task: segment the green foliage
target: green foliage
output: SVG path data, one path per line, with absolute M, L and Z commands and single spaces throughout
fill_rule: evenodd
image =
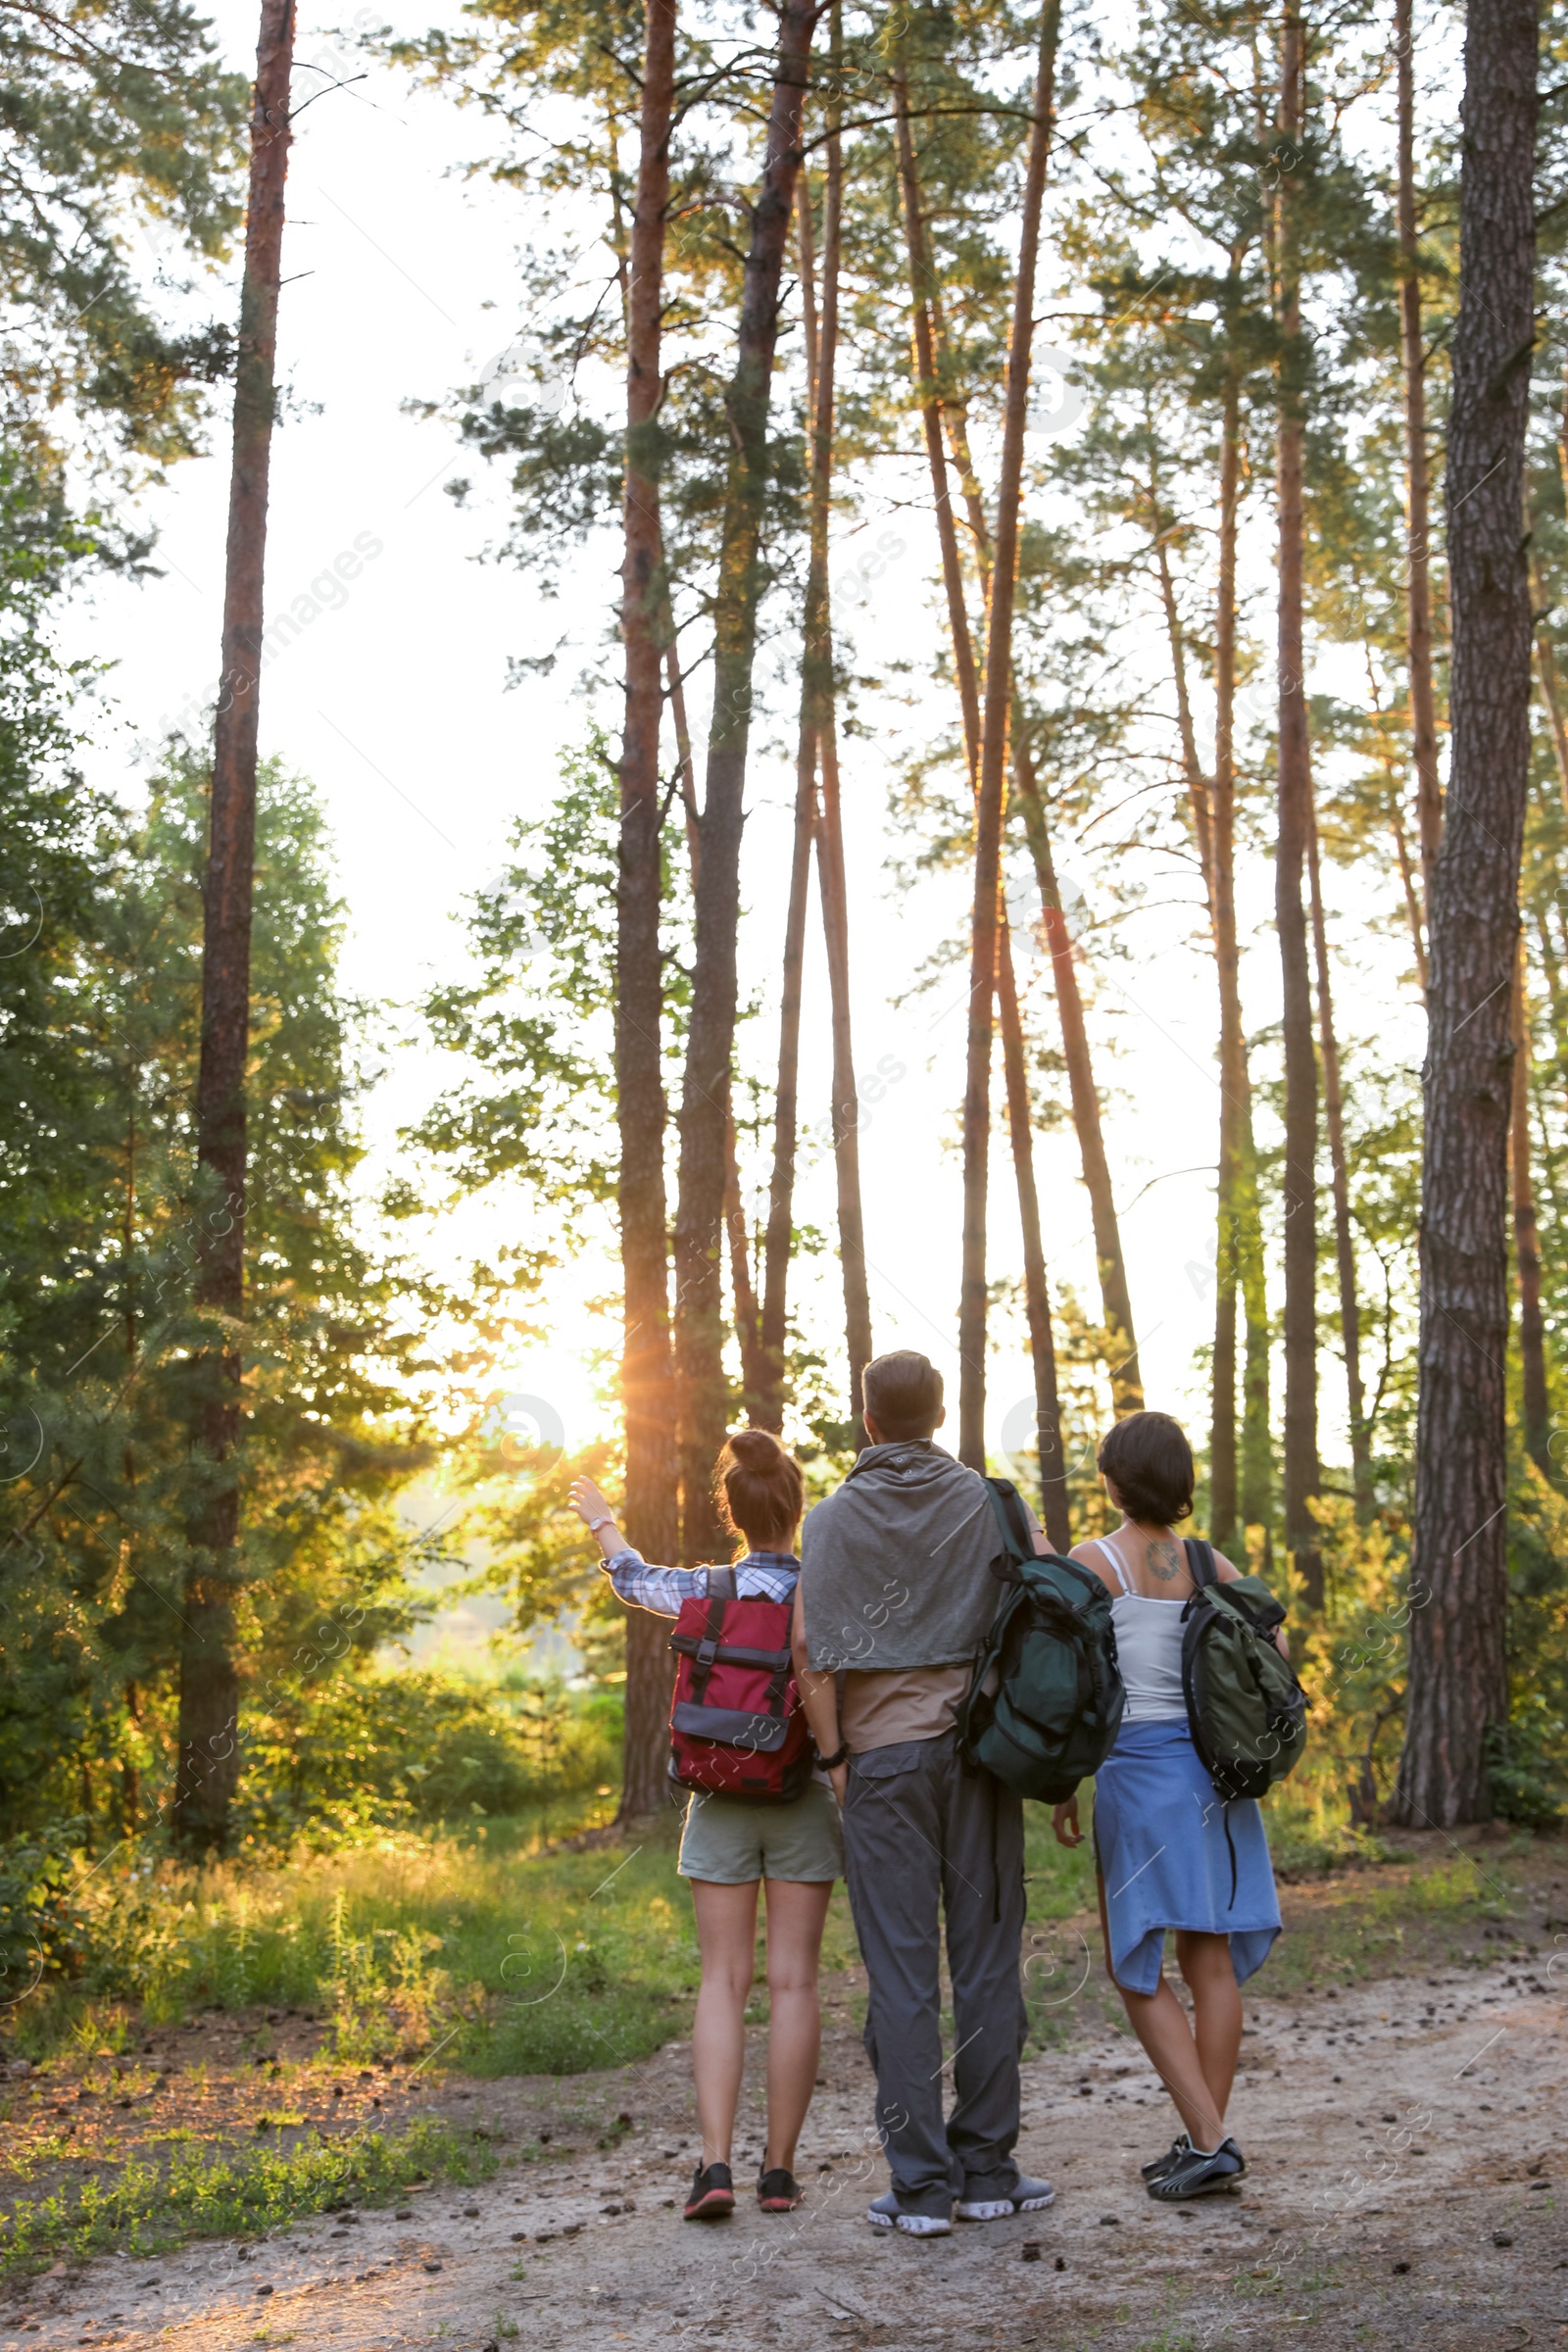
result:
M 105 2251 L 145 2258 L 197 2237 L 254 2236 L 300 2218 L 330 2210 L 346 2197 L 377 2204 L 435 2176 L 463 2186 L 492 2179 L 500 2161 L 479 2131 L 465 2132 L 422 2120 L 398 2134 L 361 2131 L 283 2149 L 261 2147 L 223 2155 L 200 2145 L 173 2148 L 165 2164 L 131 2161 L 106 2180 L 91 2175 L 44 2198 L 14 2200 L 0 2249 L 0 2278 L 25 2278 L 58 2259 L 78 2262 Z
M 11 1243 L 0 1278 L 0 1398 L 11 1451 L 0 1570 L 6 1640 L 0 1671 L 0 1797 L 13 1828 L 73 1814 L 141 1828 L 145 1779 L 161 1784 L 170 1756 L 172 1691 L 191 1507 L 205 1472 L 189 1451 L 189 1362 L 207 1327 L 192 1298 L 198 1200 L 191 1122 L 197 1054 L 206 772 L 188 754 L 170 757 L 135 818 L 89 801 L 78 810 L 34 744 L 9 795 L 4 834 L 16 905 L 50 896 L 27 951 L 3 965 L 9 1024 L 8 1091 L 0 1098 Z M 396 1488 L 425 1460 L 409 1393 L 421 1359 L 407 1330 L 410 1278 L 366 1249 L 352 1215 L 361 1014 L 335 984 L 339 916 L 314 793 L 273 765 L 260 775 L 247 1244 L 246 1491 L 241 1632 L 255 1672 L 272 1685 L 298 1681 L 307 1634 L 324 1616 L 339 1649 L 363 1655 L 413 1622 L 405 1573 L 411 1548 L 392 1516 Z
M 329 1845 L 350 1822 L 368 1828 L 524 1815 L 546 1809 L 559 1797 L 591 1789 L 618 1772 L 621 1701 L 613 1692 L 581 1693 L 543 1684 L 507 1687 L 466 1685 L 409 1667 L 395 1672 L 358 1668 L 249 1715 L 244 1720 L 246 1766 L 241 1824 L 259 1846 L 285 1847 L 297 1837 Z
M 0 293 L 8 308 L 7 424 L 47 463 L 63 410 L 74 412 L 89 439 L 162 462 L 191 453 L 204 384 L 228 371 L 231 339 L 222 327 L 178 333 L 150 300 L 127 248 L 135 231 L 160 262 L 220 259 L 240 217 L 237 178 L 248 95 L 245 77 L 222 71 L 209 24 L 180 0 L 69 0 L 58 12 L 8 8 L 0 20 L 0 115 L 8 165 L 0 186 Z M 184 291 L 164 280 L 160 292 Z
M 614 1173 L 602 1152 L 607 1106 L 612 1099 L 612 1012 L 618 796 L 604 735 L 596 729 L 583 749 L 562 759 L 562 789 L 542 818 L 517 818 L 511 831 L 509 860 L 472 901 L 467 928 L 478 978 L 433 991 L 423 1009 L 437 1046 L 478 1063 L 483 1079 L 466 1079 L 434 1106 L 407 1141 L 451 1168 L 459 1191 L 477 1190 L 506 1175 L 519 1178 L 548 1200 L 607 1198 Z

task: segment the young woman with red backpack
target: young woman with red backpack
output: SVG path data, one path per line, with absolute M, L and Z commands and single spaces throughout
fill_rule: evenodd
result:
M 804 1488 L 800 1467 L 769 1433 L 746 1429 L 728 1440 L 714 1468 L 714 1495 L 720 1521 L 738 1540 L 733 1567 L 684 1570 L 650 1565 L 625 1542 L 600 1490 L 585 1478 L 572 1482 L 571 1503 L 599 1542 L 604 1565 L 620 1599 L 677 1621 L 672 1643 L 680 1663 L 673 1714 L 672 1781 L 691 1789 L 677 1869 L 691 1883 L 702 1962 L 692 2052 L 702 2150 L 684 2219 L 719 2219 L 733 2212 L 732 2134 L 744 2068 L 746 2004 L 753 1981 L 759 1884 L 765 1879 L 768 1990 L 767 2134 L 756 2191 L 762 2211 L 790 2212 L 804 2195 L 791 2168 L 815 2081 L 820 2039 L 817 1977 L 820 1940 L 832 1888 L 844 1866 L 838 1808 L 830 1786 L 811 1754 L 789 1656 Z

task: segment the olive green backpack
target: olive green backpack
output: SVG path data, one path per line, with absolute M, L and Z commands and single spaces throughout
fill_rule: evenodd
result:
M 1082 1780 L 1097 1773 L 1117 1735 L 1125 1696 L 1116 1661 L 1110 1594 L 1096 1574 L 1060 1555 L 1035 1553 L 1033 1534 L 1015 1487 L 1004 1479 L 985 1480 L 1004 1549 L 991 1570 L 1005 1591 L 957 1720 L 960 1749 L 968 1763 L 985 1768 L 1023 1796 L 1054 1804 L 1069 1799 Z
M 1190 1731 L 1198 1753 L 1222 1799 L 1258 1798 L 1296 1767 L 1304 1746 L 1306 1699 L 1294 1670 L 1276 1647 L 1272 1635 L 1287 1613 L 1262 1581 L 1250 1575 L 1220 1583 L 1209 1544 L 1188 1538 L 1184 1546 L 1195 1589 L 1183 1615 L 1182 1675 Z

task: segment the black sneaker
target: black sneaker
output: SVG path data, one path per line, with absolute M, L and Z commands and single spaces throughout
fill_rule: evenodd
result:
M 692 2192 L 683 2210 L 683 2219 L 687 2221 L 709 2221 L 727 2217 L 733 2213 L 735 2200 L 730 2167 L 716 2162 L 705 2168 L 698 2168 L 695 2174 Z
M 786 2168 L 760 2169 L 757 2191 L 760 2208 L 764 2212 L 792 2212 L 804 2199 L 804 2189 Z
M 1226 2193 L 1238 2184 L 1247 2172 L 1246 2160 L 1235 2140 L 1227 2136 L 1215 2151 L 1206 2153 L 1188 2147 L 1166 2174 L 1149 2183 L 1148 2194 L 1156 2201 L 1177 2202 L 1216 2193 Z
M 1141 2167 L 1141 2176 L 1146 2184 L 1164 2178 L 1191 2149 L 1190 2135 L 1183 2132 L 1172 2142 L 1168 2151 Z

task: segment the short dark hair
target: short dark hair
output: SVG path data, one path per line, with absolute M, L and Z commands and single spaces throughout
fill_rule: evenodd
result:
M 804 1477 L 797 1462 L 772 1434 L 753 1428 L 734 1433 L 726 1442 L 714 1467 L 713 1494 L 718 1519 L 730 1534 L 742 1537 L 755 1547 L 762 1547 L 762 1540 L 790 1535 L 798 1525 L 804 1510 Z
M 1099 1470 L 1109 1479 L 1128 1517 L 1148 1524 L 1170 1525 L 1192 1514 L 1195 1466 L 1190 1444 L 1178 1421 L 1161 1411 L 1137 1411 L 1116 1422 L 1101 1443 L 1097 1457 Z
M 861 1376 L 861 1411 L 873 1417 L 884 1438 L 890 1441 L 928 1441 L 933 1434 L 943 1407 L 944 1390 L 943 1378 L 925 1355 L 905 1348 L 881 1355 L 864 1366 Z

